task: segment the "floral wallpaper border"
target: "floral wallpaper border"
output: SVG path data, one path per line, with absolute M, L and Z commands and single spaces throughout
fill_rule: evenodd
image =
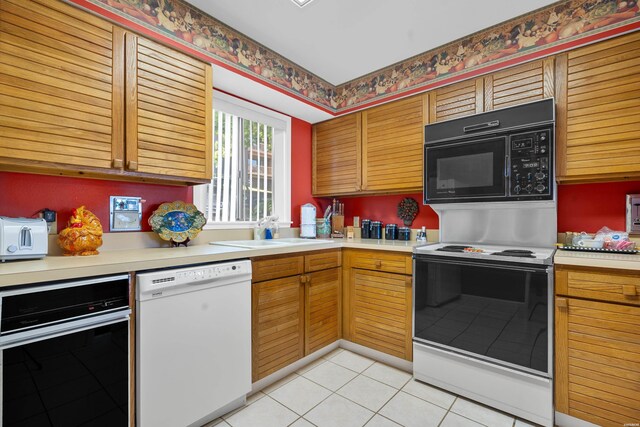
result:
M 338 86 L 334 86 L 275 52 L 181 0 L 66 0 L 81 6 L 89 3 L 97 7 L 97 12 L 106 11 L 143 27 L 152 33 L 168 38 L 232 69 L 237 70 L 293 96 L 334 114 L 408 93 L 419 92 L 420 88 L 433 87 L 438 82 L 471 73 L 480 74 L 482 69 L 495 68 L 503 63 L 511 65 L 520 58 L 524 61 L 533 54 L 631 24 L 640 22 L 639 6 L 636 0 L 564 0 L 384 68 Z

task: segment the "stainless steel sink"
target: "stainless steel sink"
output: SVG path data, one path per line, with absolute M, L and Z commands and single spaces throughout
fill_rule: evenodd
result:
M 299 238 L 285 238 L 281 239 L 261 240 L 246 240 L 224 241 L 210 242 L 210 244 L 215 245 L 237 247 L 251 249 L 256 249 L 272 247 L 283 247 L 297 245 L 321 244 L 323 243 L 330 244 L 335 242 L 328 240 L 305 239 Z

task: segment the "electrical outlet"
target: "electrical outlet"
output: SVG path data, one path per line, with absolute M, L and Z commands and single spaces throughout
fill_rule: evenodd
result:
M 626 198 L 626 231 L 630 234 L 636 235 L 640 234 L 640 194 L 628 194 Z

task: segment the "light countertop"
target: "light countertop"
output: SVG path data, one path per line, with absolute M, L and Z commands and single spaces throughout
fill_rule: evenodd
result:
M 348 240 L 337 239 L 330 242 L 309 243 L 256 249 L 248 249 L 226 246 L 203 244 L 186 247 L 171 248 L 167 247 L 104 251 L 98 255 L 85 257 L 49 256 L 39 260 L 9 261 L 0 264 L 0 287 L 51 281 L 68 280 L 77 278 L 180 266 L 254 257 L 340 248 L 368 249 L 411 253 L 416 241 L 393 241 L 362 239 Z
M 631 255 L 627 254 L 603 253 L 597 253 L 573 251 L 561 250 L 557 250 L 553 260 L 556 265 L 581 266 L 599 268 L 608 268 L 640 271 L 640 254 Z

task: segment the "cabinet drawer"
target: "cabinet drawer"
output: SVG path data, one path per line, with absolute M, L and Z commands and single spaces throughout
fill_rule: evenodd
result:
M 395 253 L 376 251 L 357 250 L 357 251 L 348 251 L 349 267 L 370 270 L 404 274 L 412 274 L 412 259 L 410 255 L 406 254 Z
M 614 270 L 594 269 L 582 269 L 574 268 L 568 269 L 561 267 L 557 267 L 556 272 L 556 294 L 592 299 L 636 305 L 640 305 L 640 274 L 628 272 L 619 272 Z
M 306 255 L 305 254 L 304 267 L 305 272 L 313 272 L 342 266 L 341 265 L 341 250 L 333 250 L 329 251 L 319 252 Z
M 287 255 L 283 256 L 261 257 L 252 260 L 252 281 L 255 282 L 297 275 L 302 274 L 304 266 L 304 257 L 301 255 Z

